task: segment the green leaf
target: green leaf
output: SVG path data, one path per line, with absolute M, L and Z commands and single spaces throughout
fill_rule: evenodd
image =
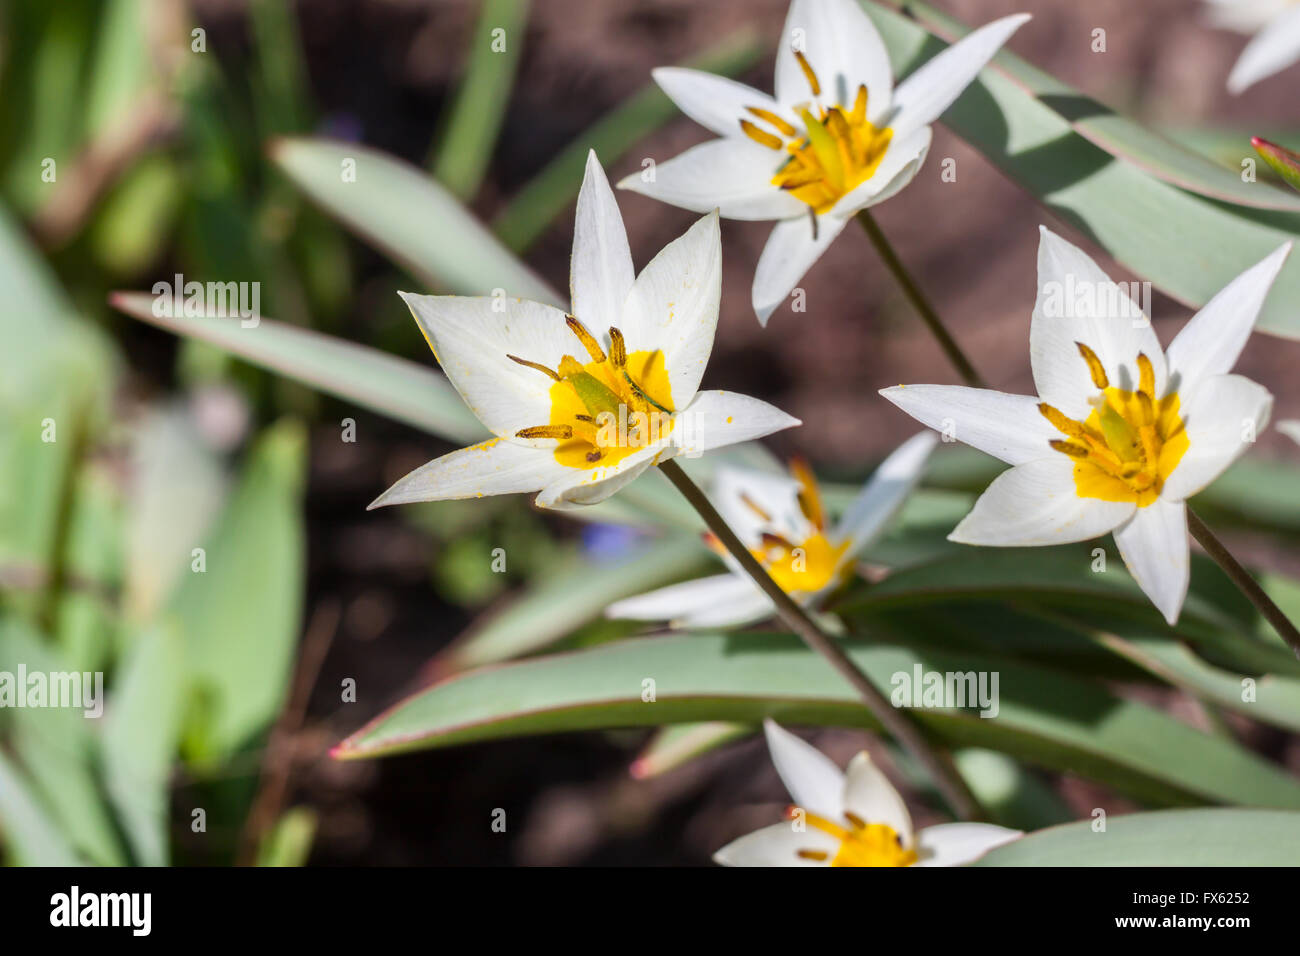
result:
M 442 135 L 434 150 L 433 174 L 453 195 L 467 201 L 476 194 L 489 163 L 507 107 L 525 34 L 528 0 L 481 0 L 479 17 L 474 31 L 469 59 Z
M 169 858 L 168 839 L 170 778 L 179 738 L 187 689 L 179 637 L 164 625 L 142 633 L 134 643 L 119 674 L 106 714 L 100 743 L 105 784 L 138 865 L 165 866 Z
M 712 566 L 710 554 L 694 536 L 674 535 L 652 543 L 623 560 L 594 562 L 580 555 L 533 583 L 522 595 L 510 601 L 501 611 L 483 618 L 435 659 L 434 667 L 441 672 L 452 672 L 521 656 L 552 644 L 597 617 L 614 601 L 660 587 Z
M 1051 787 L 1003 753 L 970 747 L 953 754 L 956 766 L 974 793 L 978 803 L 987 812 L 989 822 L 1024 830 L 1036 829 L 1068 821 L 1073 814 Z
M 1300 813 L 1271 810 L 1227 808 L 1194 808 L 1108 816 L 1103 832 L 1093 831 L 1094 820 L 1086 820 L 1042 830 L 991 851 L 976 862 L 975 866 L 1293 866 L 1300 857 Z
M 1116 158 L 1124 160 L 1164 182 L 1204 196 L 1234 204 L 1290 212 L 1300 212 L 1300 199 L 1266 184 L 1244 182 L 1237 171 L 1230 170 L 1172 138 L 1137 123 L 1013 55 L 1003 52 L 995 60 L 995 69 L 1016 82 L 1023 90 L 1061 115 L 1079 135 Z M 970 33 L 969 27 L 929 5 L 911 0 L 897 0 L 893 6 L 906 5 L 907 13 L 930 32 L 950 43 Z
M 267 727 L 280 708 L 286 691 L 302 613 L 305 545 L 301 509 L 305 438 L 302 426 L 286 421 L 269 429 L 250 452 L 239 485 L 205 545 L 204 570 L 186 572 L 168 609 L 183 632 L 185 661 L 204 707 L 199 727 L 186 736 L 190 756 L 199 761 L 225 756 Z
M 11 851 L 15 863 L 26 866 L 77 866 L 82 864 L 55 825 L 45 813 L 20 771 L 0 751 L 0 836 Z
M 656 731 L 629 768 L 630 775 L 638 779 L 646 779 L 666 773 L 688 763 L 698 757 L 735 740 L 757 733 L 758 728 L 751 724 L 717 721 L 671 724 Z
M 9 720 L 14 753 L 31 783 L 23 785 L 66 842 L 79 854 L 99 865 L 122 865 L 126 860 L 113 829 L 111 814 L 101 795 L 94 770 L 92 729 L 96 718 L 86 716 L 85 710 L 61 707 L 0 708 L 0 718 Z M 0 669 L 16 676 L 21 665 L 30 674 L 68 673 L 69 667 L 33 632 L 12 617 L 0 622 Z M 91 674 L 92 690 L 102 691 L 102 684 Z M 82 675 L 82 695 L 86 694 Z
M 283 814 L 263 840 L 258 850 L 257 865 L 263 867 L 300 867 L 305 865 L 310 853 L 317 829 L 318 821 L 316 813 L 308 807 L 296 807 Z
M 680 115 L 675 105 L 653 82 L 649 83 L 576 137 L 525 186 L 493 220 L 493 229 L 507 246 L 517 251 L 526 250 L 577 197 L 588 153 L 593 148 L 606 168 L 611 168 L 641 139 Z M 680 65 L 724 76 L 735 76 L 752 66 L 760 57 L 762 46 L 755 31 L 746 26 Z
M 519 260 L 455 199 L 449 192 L 416 167 L 378 151 L 355 144 L 313 139 L 288 138 L 274 141 L 270 148 L 271 158 L 281 170 L 323 210 L 414 274 L 430 290 L 463 295 L 488 295 L 499 289 L 506 295 L 567 308 L 567 302 Z
M 477 670 L 413 695 L 334 748 L 335 757 L 370 757 L 481 740 L 574 730 L 709 721 L 758 723 L 768 715 L 784 723 L 873 727 L 873 722 L 843 678 L 792 636 L 765 633 L 721 634 L 697 633 L 632 640 Z M 1172 804 L 1212 801 L 1300 809 L 1300 783 L 1258 757 L 1222 739 L 1205 735 L 1150 707 L 1114 696 L 1102 686 L 1046 668 L 993 657 L 867 644 L 845 641 L 845 650 L 879 687 L 891 687 L 897 674 L 911 675 L 916 664 L 926 671 L 999 673 L 999 713 L 990 720 L 964 709 L 919 709 L 911 711 L 930 738 L 947 747 L 973 746 L 994 749 L 1051 769 L 1089 776 L 1145 801 Z M 654 680 L 655 700 L 642 699 L 646 679 Z
M 371 348 L 262 317 L 256 327 L 244 328 L 238 319 L 208 316 L 180 318 L 153 315 L 153 297 L 145 293 L 118 292 L 109 301 L 124 313 L 179 334 L 209 342 L 260 366 L 285 375 L 343 399 L 448 440 L 472 442 L 482 440 L 487 433 L 443 375 L 433 369 Z
M 1258 137 L 1252 137 L 1251 144 L 1262 159 L 1293 189 L 1300 190 L 1300 155 L 1290 150 Z
M 1240 273 L 1287 242 L 1300 238 L 1300 220 L 1292 213 L 1234 205 L 1190 192 L 1154 176 L 1128 159 L 1120 159 L 1086 139 L 1052 103 L 1036 97 L 1009 73 L 1022 74 L 1033 69 L 1004 51 L 943 115 L 943 122 L 1053 212 L 1083 232 L 1125 266 L 1189 307 L 1199 308 Z M 903 76 L 943 47 L 923 27 L 891 10 L 870 2 L 865 8 L 881 32 L 896 70 Z M 1300 259 L 1292 258 L 1282 269 L 1256 327 L 1271 334 L 1300 339 L 1300 315 L 1290 304 L 1300 300 Z M 1060 110 L 1078 109 L 1077 98 L 1066 97 Z M 1262 192 L 1273 188 L 1259 182 L 1251 187 Z M 1209 171 L 1202 170 L 1197 183 L 1203 187 Z M 1191 183 L 1184 168 L 1178 176 Z

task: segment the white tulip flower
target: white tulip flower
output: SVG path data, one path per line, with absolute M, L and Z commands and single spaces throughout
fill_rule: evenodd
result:
M 1207 0 L 1210 7 L 1210 19 L 1215 25 L 1252 36 L 1231 71 L 1227 83 L 1228 92 L 1239 94 L 1259 81 L 1283 70 L 1300 61 L 1300 4 L 1295 0 Z
M 1022 836 L 1021 831 L 984 823 L 939 824 L 915 832 L 905 802 L 864 750 L 854 757 L 844 773 L 826 755 L 768 719 L 763 725 L 773 761 L 795 804 L 789 821 L 766 827 L 733 841 L 715 854 L 714 861 L 727 866 L 957 866 L 974 861 L 988 851 Z
M 838 522 L 830 526 L 815 478 L 804 462 L 794 462 L 791 477 L 749 469 L 720 468 L 714 478 L 712 499 L 724 519 L 778 585 L 805 608 L 814 609 L 847 577 L 857 556 L 879 537 L 918 482 L 937 437 L 924 431 L 901 445 L 879 467 Z M 674 627 L 720 627 L 741 625 L 765 618 L 775 612 L 772 602 L 722 545 L 711 537 L 705 538 L 731 570 L 727 573 L 685 582 L 617 602 L 606 610 L 607 617 L 641 620 L 670 620 Z
M 1262 385 L 1230 372 L 1246 342 L 1267 294 L 1290 249 L 1289 242 L 1232 281 L 1189 321 L 1164 352 L 1145 314 L 1083 251 L 1042 227 L 1038 259 L 1038 293 L 1030 329 L 1030 359 L 1037 397 L 960 386 L 914 385 L 883 389 L 881 394 L 916 419 L 1014 466 L 995 480 L 948 538 L 959 543 L 993 546 L 1054 545 L 1085 540 L 1112 532 L 1122 557 L 1137 583 L 1171 624 L 1177 621 L 1189 583 L 1189 554 L 1185 500 L 1206 487 L 1249 447 L 1270 416 L 1272 396 Z
M 870 19 L 854 0 L 793 0 L 775 67 L 775 97 L 726 78 L 686 68 L 656 68 L 653 78 L 686 115 L 723 137 L 692 148 L 653 169 L 626 177 L 618 186 L 694 211 L 718 208 L 725 219 L 778 221 L 757 264 L 752 291 L 753 306 L 761 323 L 765 322 L 855 214 L 896 194 L 912 180 L 924 161 L 931 141 L 931 127 L 1029 15 L 1008 16 L 982 27 L 934 57 L 894 89 L 888 51 Z
M 590 154 L 577 206 L 571 273 L 572 316 L 545 304 L 501 297 L 427 296 L 401 293 L 452 385 L 495 438 L 431 461 L 402 478 L 370 506 L 537 491 L 537 506 L 558 509 L 601 502 L 656 463 L 759 437 L 799 424 L 798 420 L 757 399 L 729 392 L 697 390 L 713 347 L 720 300 L 721 252 L 717 213 L 706 215 L 658 254 L 635 279 L 623 221 L 595 152 Z

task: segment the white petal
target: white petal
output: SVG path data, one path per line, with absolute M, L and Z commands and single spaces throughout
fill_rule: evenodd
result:
M 1290 438 L 1294 441 L 1300 444 L 1300 420 L 1284 420 L 1278 422 L 1276 426 L 1279 431 Z
M 1286 68 L 1300 60 L 1300 9 L 1293 9 L 1270 23 L 1248 43 L 1229 75 L 1227 86 L 1230 93 L 1239 94 L 1257 82 Z
M 678 454 L 694 457 L 708 450 L 756 439 L 801 424 L 799 420 L 763 401 L 737 393 L 718 390 L 698 392 L 690 407 L 676 415 L 674 430 L 668 437 Z
M 1059 454 L 1052 450 L 1049 442 L 1062 437 L 1039 412 L 1037 398 L 963 386 L 927 385 L 901 385 L 880 390 L 881 395 L 920 422 L 943 433 L 949 439 L 960 441 L 1014 465 Z
M 804 541 L 817 531 L 803 512 L 799 499 L 802 488 L 799 482 L 786 473 L 770 473 L 754 469 L 720 466 L 711 481 L 712 499 L 722 517 L 745 545 L 758 548 L 762 532 L 767 531 L 793 541 Z M 758 514 L 755 504 L 764 514 Z
M 887 51 L 873 23 L 854 0 L 792 0 L 777 55 L 775 73 L 776 99 L 787 107 L 812 101 L 814 97 L 807 80 L 792 51 L 797 44 L 817 74 L 821 89 L 820 101 L 825 105 L 852 105 L 858 86 L 865 84 L 868 90 L 868 118 L 874 122 L 889 112 L 892 94 L 892 70 Z
M 938 441 L 938 436 L 931 432 L 921 432 L 903 443 L 884 460 L 843 515 L 835 533 L 838 540 L 850 542 L 845 559 L 854 557 L 875 540 L 893 518 L 921 479 L 930 455 Z
M 565 322 L 565 314 L 554 307 L 518 299 L 401 294 L 451 383 L 485 426 L 499 437 L 513 438 L 518 430 L 548 423 L 551 405 L 549 393 L 554 381 L 543 373 L 510 360 L 509 354 L 556 369 L 564 354 L 586 355 Z M 555 444 L 540 440 L 532 444 Z
M 1213 481 L 1234 461 L 1247 450 L 1267 425 L 1272 406 L 1272 395 L 1262 386 L 1240 375 L 1218 375 L 1203 379 L 1191 393 L 1183 397 L 1185 401 L 1180 410 L 1189 444 L 1184 456 L 1166 480 L 1160 495 L 1174 501 L 1181 501 L 1197 493 Z
M 615 602 L 606 609 L 605 616 L 609 618 L 653 621 L 677 619 L 697 611 L 704 610 L 731 600 L 737 596 L 750 593 L 754 587 L 753 582 L 730 573 L 725 573 L 679 583 Z
M 659 445 L 639 450 L 616 464 L 588 469 L 567 468 L 556 480 L 541 489 L 534 502 L 537 507 L 550 510 L 570 510 L 604 501 L 638 477 L 659 458 L 672 457 L 671 450 Z
M 1082 343 L 1092 349 L 1100 360 L 1112 385 L 1135 391 L 1139 378 L 1137 355 L 1142 352 L 1152 362 L 1157 396 L 1165 394 L 1166 366 L 1163 352 L 1148 318 L 1120 285 L 1113 282 L 1085 252 L 1041 226 L 1038 260 L 1038 293 L 1032 317 L 1030 341 L 1031 365 L 1038 396 L 1074 419 L 1085 420 L 1092 409 L 1087 400 L 1098 393 L 1076 343 Z
M 629 352 L 662 350 L 676 410 L 685 409 L 693 399 L 712 350 L 719 311 L 721 284 L 721 251 L 719 221 L 715 212 L 696 221 L 684 234 L 663 248 L 637 277 L 618 320 Z
M 813 222 L 806 213 L 799 217 L 778 222 L 771 233 L 757 264 L 752 289 L 753 306 L 761 324 L 766 325 L 768 319 L 842 230 L 847 220 L 841 217 L 824 215 L 817 217 L 815 238 Z
M 918 840 L 920 848 L 918 862 L 914 865 L 925 867 L 943 867 L 956 866 L 972 862 L 990 850 L 1022 836 L 1022 832 L 990 824 L 980 823 L 951 823 L 929 827 L 919 831 Z
M 731 842 L 715 853 L 713 859 L 720 865 L 738 867 L 771 867 L 828 866 L 840 846 L 833 837 L 812 828 L 805 828 L 801 833 L 794 830 L 792 820 L 763 828 Z M 805 859 L 798 855 L 800 850 L 822 851 L 828 855 L 823 861 Z
M 830 211 L 831 216 L 850 217 L 862 209 L 884 202 L 906 187 L 915 177 L 926 158 L 932 137 L 931 128 L 925 127 L 914 132 L 904 141 L 891 142 L 881 163 L 872 177 L 841 198 Z
M 994 480 L 977 501 L 973 509 L 949 536 L 949 540 L 969 544 L 991 546 L 1034 546 L 1063 544 L 1091 539 L 1111 531 L 1130 517 L 1136 507 L 1133 503 L 1105 501 L 1077 496 L 1073 476 L 1073 459 L 1055 452 L 1053 458 L 1033 461 L 1013 467 Z
M 845 776 L 831 759 L 808 743 L 781 727 L 769 718 L 764 720 L 764 730 L 773 762 L 795 805 L 803 810 L 838 822 L 842 816 Z
M 618 183 L 619 187 L 683 208 L 703 213 L 717 208 L 723 218 L 755 221 L 783 219 L 806 214 L 808 206 L 773 184 L 773 177 L 786 158 L 786 154 L 769 149 L 747 138 L 724 138 L 697 145 L 653 168 L 653 179 L 644 178 L 650 171 L 630 174 Z
M 1175 502 L 1160 498 L 1146 507 L 1137 509 L 1136 514 L 1125 524 L 1114 531 L 1115 542 L 1132 576 L 1170 625 L 1176 623 L 1187 592 L 1189 581 L 1189 549 L 1187 537 L 1186 507 L 1181 501 Z
M 775 611 L 773 603 L 748 576 L 742 577 L 733 573 L 733 577 L 743 586 L 743 590 L 738 587 L 735 595 L 710 607 L 698 609 L 673 620 L 673 626 L 696 629 L 738 627 L 771 617 Z
M 854 757 L 846 770 L 843 803 L 845 810 L 850 811 L 868 824 L 885 824 L 892 828 L 902 841 L 904 848 L 911 849 L 914 843 L 913 829 L 910 814 L 902 798 L 885 775 L 874 763 L 867 752 L 863 751 Z
M 994 21 L 978 29 L 932 58 L 900 84 L 894 95 L 894 117 L 890 124 L 894 128 L 896 136 L 904 136 L 937 120 L 976 77 L 979 72 L 1009 39 L 1016 30 L 1031 18 L 1028 14 L 1017 14 Z
M 593 149 L 588 155 L 585 174 L 577 202 L 571 266 L 572 314 L 594 333 L 602 332 L 615 322 L 633 285 L 634 273 L 627 237 L 620 211 L 603 169 Z
M 1166 353 L 1171 387 L 1186 395 L 1205 377 L 1227 373 L 1233 368 L 1248 338 L 1271 287 L 1292 248 L 1288 242 L 1234 279 L 1208 302 L 1184 327 L 1171 343 Z
M 748 108 L 753 107 L 779 114 L 784 112 L 776 101 L 767 94 L 734 80 L 697 70 L 677 67 L 662 67 L 652 70 L 653 79 L 684 113 L 701 125 L 724 137 L 744 136 L 739 123 L 742 118 L 756 121 Z
M 489 495 L 538 491 L 573 470 L 557 462 L 549 450 L 496 438 L 455 451 L 427 463 L 402 478 L 368 506 L 368 510 L 386 506 L 413 502 L 481 497 Z

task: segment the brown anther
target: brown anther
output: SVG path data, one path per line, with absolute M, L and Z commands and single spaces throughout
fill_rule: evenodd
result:
M 1155 379 L 1153 366 L 1149 358 L 1144 353 L 1139 353 L 1137 360 L 1139 371 L 1139 391 L 1147 396 L 1151 401 L 1155 401 Z
M 771 521 L 771 515 L 764 509 L 747 493 L 742 492 L 740 495 L 740 500 L 764 521 Z
M 740 124 L 744 133 L 750 138 L 759 144 L 774 150 L 780 150 L 784 147 L 782 140 L 774 134 L 763 130 L 748 120 L 741 119 Z
M 598 462 L 602 457 L 603 453 L 599 450 L 594 450 L 586 453 L 585 457 L 587 462 L 592 463 Z
M 866 119 L 866 112 L 868 101 L 868 91 L 865 84 L 861 84 L 858 88 L 851 114 L 851 119 L 854 125 L 862 125 Z
M 1083 438 L 1087 435 L 1084 426 L 1075 420 L 1069 418 L 1053 406 L 1046 403 L 1039 403 L 1038 408 L 1040 412 L 1058 431 L 1075 438 Z
M 1084 459 L 1089 458 L 1089 450 L 1086 448 L 1065 440 L 1050 440 L 1049 443 L 1053 449 L 1075 458 Z
M 826 861 L 829 855 L 826 851 L 801 849 L 795 852 L 799 858 L 813 861 L 822 862 Z
M 1101 361 L 1093 350 L 1081 342 L 1076 342 L 1077 349 L 1088 365 L 1093 384 L 1100 389 L 1106 389 L 1109 385 L 1109 380 Z
M 507 358 L 516 363 L 526 367 L 534 369 L 543 373 L 550 377 L 557 382 L 561 380 L 559 374 L 542 364 L 523 359 L 507 353 Z
M 626 365 L 627 357 L 625 341 L 621 332 L 618 328 L 612 326 L 609 330 L 609 334 L 611 342 L 611 363 L 617 369 L 623 369 Z
M 605 353 L 591 333 L 573 315 L 566 315 L 566 322 L 568 326 L 580 340 L 593 361 L 599 363 L 606 361 Z
M 867 825 L 866 821 L 851 811 L 845 810 L 843 814 L 845 818 L 855 829 L 860 830 L 866 829 Z
M 811 91 L 814 96 L 819 96 L 821 92 L 820 83 L 813 69 L 802 51 L 794 50 L 794 55 L 800 66 L 809 84 Z
M 573 431 L 572 426 L 565 424 L 555 425 L 536 426 L 518 430 L 515 436 L 526 439 L 547 438 L 561 440 L 567 440 L 573 438 Z
M 756 107 L 747 107 L 748 112 L 776 128 L 787 137 L 795 137 L 798 132 L 796 128 L 780 116 L 768 110 Z
M 815 477 L 807 461 L 801 458 L 794 458 L 790 464 L 790 471 L 800 486 L 798 501 L 801 509 L 810 522 L 819 530 L 824 530 L 826 523 L 826 514 Z

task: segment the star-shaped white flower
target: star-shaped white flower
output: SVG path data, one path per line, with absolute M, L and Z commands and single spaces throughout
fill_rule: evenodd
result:
M 556 509 L 596 503 L 610 496 L 656 462 L 758 438 L 800 422 L 758 399 L 730 392 L 697 390 L 713 346 L 720 299 L 721 253 L 717 212 L 705 216 L 657 255 L 635 279 L 624 225 L 606 177 L 593 152 L 589 156 L 577 207 L 571 274 L 572 316 L 548 305 L 502 297 L 425 296 L 401 293 L 451 383 L 495 438 L 435 459 L 401 479 L 370 506 L 537 491 L 538 506 Z
M 1210 19 L 1218 26 L 1252 36 L 1234 66 L 1226 83 L 1230 93 L 1239 94 L 1259 81 L 1283 70 L 1300 61 L 1300 4 L 1295 0 L 1207 0 L 1210 7 Z
M 814 476 L 803 462 L 793 463 L 791 477 L 749 469 L 720 468 L 714 478 L 712 499 L 724 519 L 780 586 L 805 608 L 815 609 L 850 573 L 854 559 L 879 537 L 918 482 L 938 437 L 925 431 L 908 440 L 885 459 L 837 523 L 830 524 Z M 675 627 L 724 627 L 753 622 L 773 614 L 774 605 L 722 545 L 710 538 L 709 543 L 730 569 L 729 573 L 693 580 L 616 602 L 606 610 L 607 617 L 640 620 L 670 620 Z
M 931 125 L 948 107 L 1029 15 L 1010 16 L 986 25 L 934 57 L 894 90 L 888 52 L 870 19 L 854 0 L 793 0 L 776 63 L 774 97 L 728 79 L 685 68 L 657 68 L 653 77 L 684 113 L 722 137 L 693 148 L 653 169 L 626 177 L 618 185 L 696 212 L 717 208 L 725 219 L 778 221 L 758 262 L 752 289 L 753 307 L 763 324 L 856 213 L 893 196 L 914 179 L 931 143 Z
M 956 386 L 916 385 L 887 388 L 880 393 L 913 417 L 1014 466 L 997 478 L 949 537 L 956 542 L 994 546 L 1053 545 L 1090 539 L 1111 532 L 1133 577 L 1170 623 L 1176 622 L 1187 591 L 1190 569 L 1185 500 L 1206 487 L 1248 448 L 1269 418 L 1273 396 L 1259 384 L 1230 372 L 1244 346 L 1268 292 L 1290 249 L 1289 242 L 1236 278 L 1192 318 L 1164 352 L 1142 310 L 1083 251 L 1043 228 L 1038 257 L 1038 293 L 1030 330 L 1030 359 L 1038 397 Z
M 974 861 L 989 850 L 1022 836 L 1021 831 L 984 823 L 940 824 L 915 832 L 905 802 L 864 750 L 854 757 L 844 773 L 821 752 L 768 719 L 763 724 L 772 759 L 795 804 L 789 821 L 766 827 L 733 841 L 714 854 L 715 863 L 734 866 L 956 866 Z

